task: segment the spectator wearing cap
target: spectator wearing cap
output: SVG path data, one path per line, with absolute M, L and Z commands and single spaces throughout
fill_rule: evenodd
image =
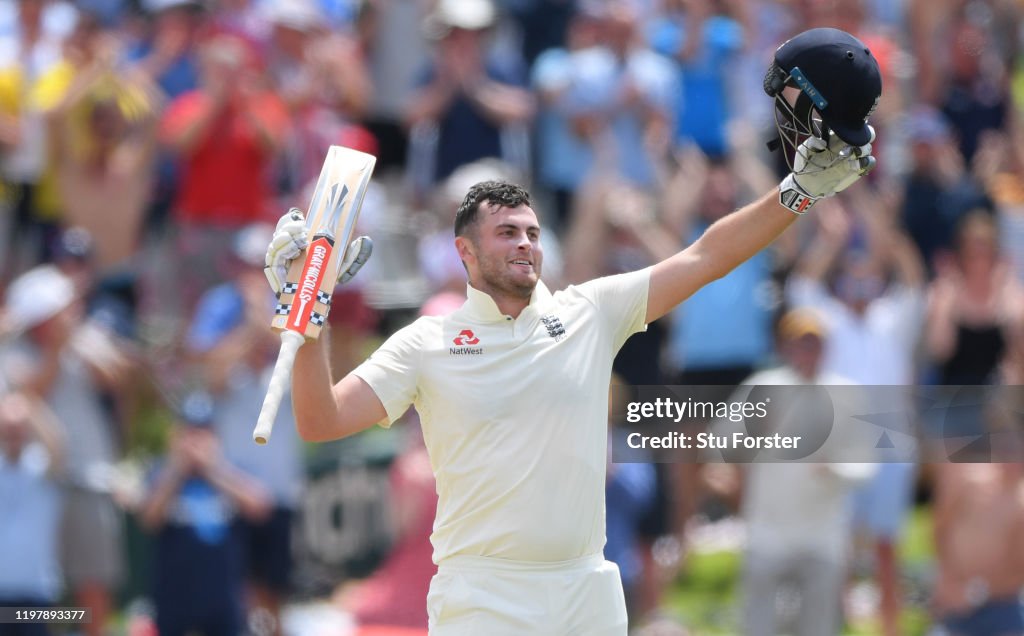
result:
M 533 115 L 534 107 L 532 96 L 525 88 L 525 78 L 518 64 L 487 55 L 487 33 L 497 20 L 497 12 L 492 0 L 440 0 L 434 12 L 428 16 L 424 26 L 436 43 L 434 60 L 418 81 L 418 88 L 409 100 L 406 117 L 414 142 L 411 170 L 418 185 L 428 187 L 446 178 L 460 166 L 484 158 L 501 158 L 525 172 L 527 157 L 525 126 Z
M 202 292 L 224 276 L 220 256 L 236 232 L 248 224 L 266 217 L 275 206 L 271 170 L 289 131 L 289 117 L 282 101 L 268 86 L 262 73 L 257 69 L 251 48 L 239 37 L 221 34 L 206 40 L 201 47 L 201 88 L 176 97 L 164 114 L 160 129 L 160 141 L 177 156 L 180 175 L 174 206 L 175 233 L 170 280 L 164 279 L 158 294 L 177 317 L 188 316 Z
M 112 605 L 112 596 L 124 574 L 121 515 L 111 496 L 110 470 L 119 457 L 118 437 L 113 418 L 101 400 L 100 389 L 116 390 L 129 371 L 106 332 L 83 320 L 82 306 L 72 281 L 51 264 L 34 268 L 13 281 L 6 292 L 5 313 L 9 328 L 20 335 L 0 355 L 0 373 L 8 385 L 40 397 L 52 410 L 66 439 L 73 440 L 66 453 L 65 506 L 61 529 L 62 566 L 67 584 L 77 604 L 92 609 L 93 620 L 86 630 L 90 635 L 103 633 Z
M 741 485 L 741 509 L 747 536 L 743 567 L 743 634 L 750 636 L 771 636 L 784 633 L 812 636 L 840 633 L 841 598 L 850 539 L 849 498 L 854 487 L 869 478 L 875 470 L 874 464 L 849 462 L 852 448 L 865 448 L 857 427 L 836 413 L 856 412 L 857 396 L 855 387 L 847 386 L 849 392 L 839 393 L 834 387 L 851 384 L 848 379 L 823 369 L 824 350 L 831 335 L 816 311 L 800 307 L 786 312 L 778 323 L 777 344 L 782 365 L 750 375 L 729 401 L 746 401 L 752 387 L 779 386 L 831 386 L 827 412 L 816 412 L 804 393 L 777 389 L 769 411 L 771 431 L 785 435 L 812 436 L 824 426 L 832 427 L 828 442 L 815 456 L 818 461 L 747 458 L 743 475 L 719 481 Z M 799 596 L 799 609 L 792 629 L 786 629 L 782 600 L 787 589 L 795 589 Z M 730 435 L 745 425 L 724 420 L 714 423 L 712 430 L 719 435 Z M 710 471 L 734 471 L 739 464 L 708 464 Z
M 259 519 L 241 518 L 240 529 L 245 543 L 247 596 L 251 604 L 250 613 L 258 610 L 273 618 L 275 634 L 281 634 L 280 611 L 282 602 L 290 590 L 292 558 L 291 531 L 304 483 L 301 449 L 288 394 L 284 397 L 272 442 L 264 447 L 252 443 L 252 430 L 267 390 L 280 340 L 268 327 L 268 316 L 272 315 L 275 298 L 267 286 L 263 270 L 265 249 L 273 232 L 273 226 L 256 224 L 240 231 L 234 243 L 235 261 L 230 281 L 211 289 L 201 299 L 192 321 L 188 341 L 189 353 L 198 361 L 207 387 L 211 389 L 215 409 L 211 416 L 213 430 L 220 442 L 224 459 L 244 472 L 268 494 L 271 508 L 268 516 Z
M 848 191 L 849 210 L 837 200 L 821 210 L 818 235 L 801 257 L 787 284 L 787 297 L 791 303 L 815 308 L 823 315 L 830 333 L 821 366 L 865 386 L 869 396 L 879 390 L 876 405 L 893 393 L 875 386 L 914 385 L 919 374 L 915 366 L 915 356 L 925 324 L 926 302 L 926 273 L 917 247 L 895 223 L 896 206 L 888 205 L 869 186 L 861 185 Z M 917 457 L 916 441 L 912 435 L 893 435 L 892 455 L 884 455 L 875 475 L 854 493 L 854 532 L 871 548 L 867 563 L 872 565 L 880 594 L 881 633 L 892 636 L 900 633 L 899 622 L 901 607 L 899 547 L 902 529 L 910 511 L 917 472 L 915 464 L 906 460 Z M 850 245 L 858 230 L 867 236 L 862 248 L 850 249 Z M 896 409 L 913 415 L 914 405 L 907 398 Z
M 208 394 L 194 393 L 184 398 L 178 413 L 178 425 L 172 434 L 167 455 L 151 476 L 149 493 L 139 512 L 141 523 L 156 536 L 153 591 L 157 626 L 161 636 L 183 636 L 194 632 L 231 636 L 244 633 L 243 604 L 245 564 L 244 541 L 237 519 L 264 519 L 270 510 L 269 496 L 255 480 L 225 460 L 213 426 L 214 402 Z
M 0 607 L 48 607 L 60 599 L 61 581 L 59 555 L 59 532 L 62 501 L 58 480 L 62 474 L 65 442 L 50 411 L 39 401 L 25 394 L 9 391 L 0 380 L 0 508 L 5 512 L 0 530 Z M 0 635 L 44 636 L 50 632 L 45 624 L 20 625 L 4 624 L 0 626 Z

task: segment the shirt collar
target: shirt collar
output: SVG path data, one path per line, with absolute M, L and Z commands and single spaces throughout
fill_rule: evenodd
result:
M 475 288 L 467 283 L 467 298 L 464 308 L 471 318 L 484 322 L 494 322 L 506 320 L 510 317 L 502 313 L 490 295 Z M 538 282 L 531 296 L 529 305 L 524 310 L 524 314 L 532 310 L 537 311 L 540 305 L 551 298 L 551 293 L 542 281 Z

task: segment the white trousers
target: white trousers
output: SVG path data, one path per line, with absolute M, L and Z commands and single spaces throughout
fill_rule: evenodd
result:
M 551 563 L 529 563 L 482 557 L 457 556 L 445 560 L 432 580 L 427 599 L 430 636 L 441 636 L 626 636 L 627 618 L 623 589 L 618 567 L 599 554 L 571 561 Z

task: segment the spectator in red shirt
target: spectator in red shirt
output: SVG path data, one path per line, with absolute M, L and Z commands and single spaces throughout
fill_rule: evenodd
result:
M 281 100 L 267 87 L 251 52 L 242 40 L 234 36 L 219 34 L 206 41 L 200 50 L 201 80 L 199 89 L 181 95 L 170 104 L 161 123 L 160 140 L 178 157 L 180 176 L 173 212 L 177 235 L 174 247 L 174 261 L 188 265 L 177 269 L 178 284 L 175 294 L 163 298 L 180 298 L 185 312 L 190 311 L 202 290 L 222 278 L 216 256 L 239 228 L 262 218 L 273 209 L 272 165 L 285 140 L 289 126 L 288 112 Z

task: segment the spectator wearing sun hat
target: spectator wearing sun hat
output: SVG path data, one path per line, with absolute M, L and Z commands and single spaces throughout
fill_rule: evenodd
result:
M 80 299 L 72 281 L 52 264 L 32 269 L 13 281 L 6 293 L 4 306 L 7 328 L 17 336 L 0 354 L 0 374 L 7 385 L 39 397 L 52 409 L 62 434 L 74 443 L 67 445 L 64 500 L 65 505 L 61 531 L 62 570 L 77 605 L 91 607 L 96 630 L 102 630 L 112 606 L 112 594 L 124 577 L 122 517 L 111 496 L 110 470 L 119 457 L 118 436 L 112 417 L 101 401 L 101 389 L 117 386 L 127 370 L 118 357 L 107 357 L 115 349 L 102 331 L 85 323 Z
M 535 112 L 533 98 L 525 87 L 525 74 L 520 66 L 488 55 L 487 33 L 496 23 L 498 14 L 492 0 L 441 0 L 424 22 L 424 28 L 429 38 L 435 41 L 435 59 L 422 74 L 406 111 L 406 122 L 411 127 L 413 169 L 418 185 L 429 186 L 446 178 L 462 165 L 484 158 L 501 158 L 522 169 L 526 167 L 525 126 Z M 518 148 L 513 138 L 521 138 Z
M 851 529 L 849 507 L 851 491 L 875 472 L 873 463 L 850 461 L 853 448 L 864 448 L 860 430 L 838 413 L 858 412 L 859 390 L 852 386 L 836 392 L 833 387 L 851 384 L 842 376 L 823 369 L 823 355 L 830 333 L 819 312 L 800 306 L 783 315 L 776 330 L 781 366 L 755 373 L 730 397 L 730 402 L 746 400 L 753 387 L 780 386 L 830 387 L 828 411 L 818 410 L 814 400 L 795 401 L 793 392 L 777 388 L 771 408 L 773 431 L 787 435 L 812 435 L 826 423 L 831 426 L 829 443 L 814 455 L 816 461 L 759 458 L 746 464 L 731 482 L 742 483 L 741 513 L 746 524 L 746 543 L 743 573 L 743 633 L 752 636 L 769 636 L 787 632 L 781 625 L 776 599 L 788 581 L 793 582 L 800 597 L 800 608 L 792 632 L 802 636 L 839 633 L 840 601 Z M 712 425 L 716 435 L 730 435 L 747 425 L 723 419 Z M 732 470 L 740 465 L 718 463 L 714 468 Z

